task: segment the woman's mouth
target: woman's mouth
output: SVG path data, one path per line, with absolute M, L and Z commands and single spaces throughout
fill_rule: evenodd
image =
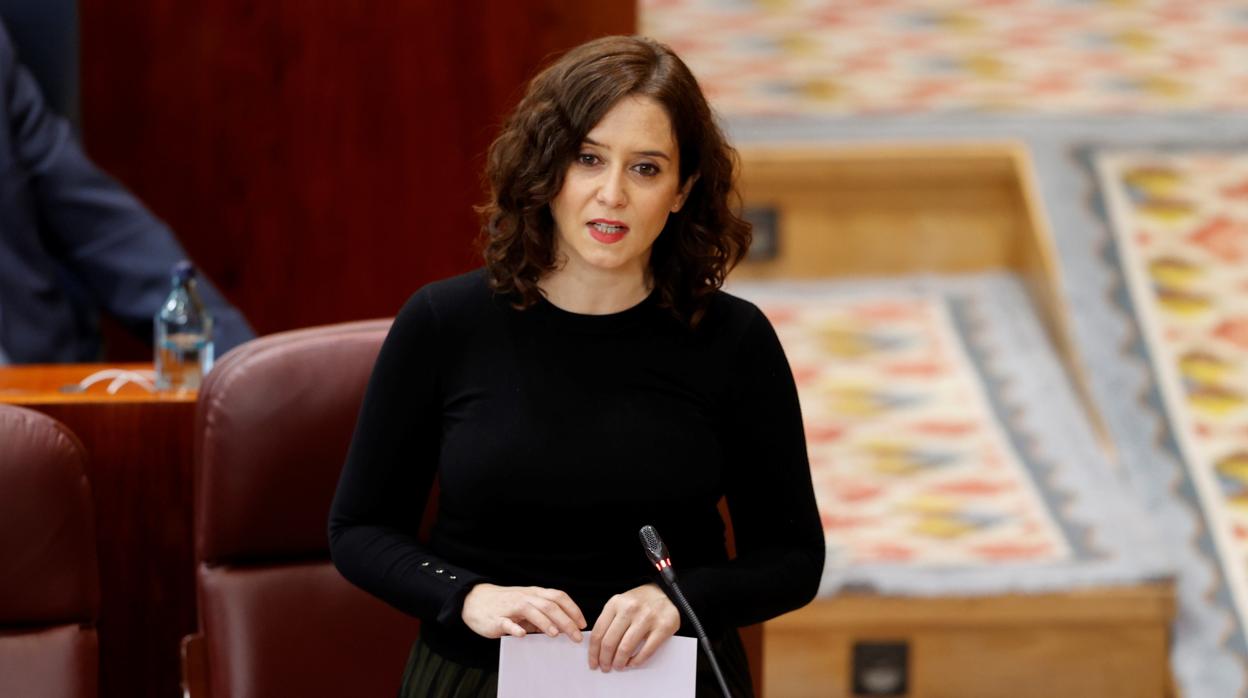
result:
M 628 226 L 621 222 L 615 221 L 594 220 L 587 223 L 587 229 L 592 237 L 600 243 L 608 244 L 612 244 L 622 240 L 629 230 Z

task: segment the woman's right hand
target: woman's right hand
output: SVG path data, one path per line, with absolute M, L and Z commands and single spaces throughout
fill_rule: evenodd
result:
M 538 587 L 505 587 L 483 583 L 473 586 L 464 600 L 461 616 L 467 626 L 481 636 L 494 639 L 507 635 L 522 637 L 529 632 L 543 632 L 552 637 L 564 632 L 578 644 L 582 639 L 581 630 L 588 626 L 581 611 L 566 593 L 558 590 Z

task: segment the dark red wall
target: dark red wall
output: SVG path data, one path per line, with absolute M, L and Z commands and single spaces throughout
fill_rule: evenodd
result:
M 471 207 L 483 199 L 480 172 L 485 151 L 505 113 L 518 98 L 524 82 L 550 55 L 601 34 L 635 32 L 634 2 L 394 0 L 82 0 L 81 8 L 83 126 L 88 152 L 173 226 L 190 254 L 263 333 L 301 326 L 393 314 L 412 291 L 426 282 L 477 266 L 477 221 Z

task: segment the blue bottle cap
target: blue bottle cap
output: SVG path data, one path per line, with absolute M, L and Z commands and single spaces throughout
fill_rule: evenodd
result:
M 173 276 L 179 281 L 185 281 L 196 277 L 196 271 L 194 265 L 187 260 L 183 260 L 174 265 L 173 272 Z

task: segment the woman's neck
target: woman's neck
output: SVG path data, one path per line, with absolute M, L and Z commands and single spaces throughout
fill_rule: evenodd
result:
M 649 295 L 652 285 L 648 275 L 632 273 L 577 273 L 565 267 L 549 273 L 538 282 L 538 287 L 550 303 L 563 310 L 573 313 L 591 315 L 605 315 L 624 311 L 639 304 Z

